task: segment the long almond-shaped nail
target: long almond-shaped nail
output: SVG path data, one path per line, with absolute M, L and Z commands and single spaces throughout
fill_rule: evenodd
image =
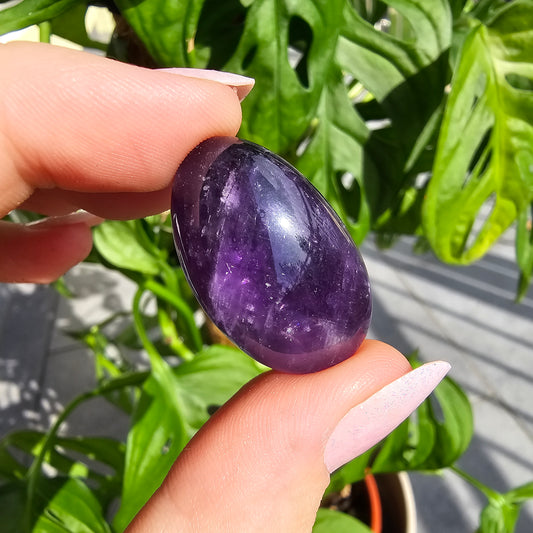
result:
M 232 73 L 221 71 L 205 69 L 183 68 L 164 68 L 157 70 L 161 71 L 198 79 L 204 79 L 220 83 L 228 86 L 234 89 L 239 97 L 239 101 L 243 101 L 245 97 L 249 94 L 255 83 L 255 79 Z
M 41 228 L 66 225 L 78 224 L 82 223 L 92 227 L 103 222 L 105 219 L 83 210 L 79 210 L 77 211 L 66 215 L 58 216 L 53 216 L 41 219 L 37 221 L 26 224 L 27 227 L 34 228 Z
M 431 393 L 448 372 L 450 368 L 449 362 L 438 361 L 425 364 L 397 379 L 386 386 L 360 404 L 352 408 L 340 421 L 333 431 L 326 444 L 324 456 L 324 460 L 327 468 L 330 473 L 366 451 L 379 442 L 409 416 Z

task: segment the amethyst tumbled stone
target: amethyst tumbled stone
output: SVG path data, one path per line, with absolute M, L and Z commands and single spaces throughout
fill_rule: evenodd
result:
M 295 373 L 315 372 L 341 362 L 355 352 L 365 337 L 371 317 L 371 300 L 368 276 L 362 258 L 343 224 L 318 191 L 296 170 L 278 156 L 257 145 L 231 137 L 216 137 L 204 141 L 191 152 L 181 165 L 174 180 L 171 205 L 175 244 L 181 264 L 202 307 L 215 324 L 238 346 L 258 361 L 274 369 Z

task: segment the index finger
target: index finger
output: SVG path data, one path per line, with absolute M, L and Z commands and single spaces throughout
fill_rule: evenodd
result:
M 37 189 L 59 189 L 84 193 L 135 192 L 151 192 L 161 190 L 168 186 L 178 165 L 192 148 L 207 137 L 218 135 L 235 135 L 240 125 L 241 115 L 238 97 L 230 87 L 212 81 L 176 75 L 168 72 L 144 69 L 88 54 L 37 43 L 14 43 L 0 46 L 0 63 L 2 70 L 0 81 L 0 168 L 4 169 L 0 179 L 0 215 L 7 213 L 31 196 Z

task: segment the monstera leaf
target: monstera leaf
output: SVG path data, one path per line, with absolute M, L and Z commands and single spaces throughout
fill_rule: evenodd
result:
M 433 174 L 428 189 L 423 211 L 425 233 L 437 255 L 446 262 L 468 263 L 481 257 L 498 238 L 525 210 L 533 198 L 533 91 L 533 5 L 526 1 L 517 1 L 505 7 L 487 27 L 479 23 L 471 31 L 466 40 L 454 79 L 440 134 Z
M 344 0 L 305 0 L 301 1 L 255 0 L 247 12 L 243 33 L 236 51 L 224 68 L 254 77 L 260 90 L 251 93 L 243 104 L 244 119 L 240 135 L 282 154 L 292 149 L 306 131 L 314 117 L 333 57 L 342 21 Z
M 15 4 L 2 11 L 0 18 L 0 35 L 25 28 L 33 24 L 38 24 L 56 17 L 66 12 L 80 0 L 24 0 Z
M 162 66 L 192 66 L 189 59 L 188 48 L 192 45 L 198 19 L 204 0 L 186 0 L 182 1 L 168 0 L 150 0 L 146 1 L 132 0 L 116 0 L 115 3 L 126 20 L 131 26 L 142 41 L 153 58 Z
M 439 122 L 431 118 L 438 113 L 448 68 L 446 61 L 451 39 L 451 16 L 447 2 L 440 0 L 421 2 L 390 0 L 388 10 L 405 30 L 386 33 L 363 18 L 354 7 L 346 3 L 343 12 L 343 23 L 336 45 L 334 60 L 326 79 L 308 143 L 296 164 L 319 189 L 338 212 L 357 243 L 362 240 L 371 226 L 378 230 L 386 221 L 390 223 L 395 212 L 405 211 L 402 197 L 420 171 L 417 165 Z M 415 222 L 409 225 L 417 227 L 419 214 L 414 212 Z M 400 230 L 397 218 L 392 223 Z M 430 170 L 429 162 L 423 170 Z
M 256 87 L 243 103 L 243 122 L 239 135 L 269 148 L 285 157 L 304 172 L 340 214 L 356 240 L 361 241 L 373 223 L 380 217 L 394 227 L 394 214 L 401 211 L 405 218 L 405 204 L 401 197 L 421 170 L 430 171 L 431 159 L 420 169 L 418 163 L 440 120 L 429 121 L 438 111 L 449 74 L 447 56 L 451 41 L 452 17 L 449 3 L 444 0 L 393 0 L 377 3 L 371 17 L 365 6 L 343 0 L 268 0 L 242 1 L 190 0 L 186 2 L 171 0 L 117 0 L 117 5 L 158 64 L 169 66 L 185 66 L 215 68 L 241 73 L 256 78 Z M 363 122 L 376 117 L 386 125 L 377 131 L 368 129 Z M 379 28 L 381 17 L 392 18 L 396 23 L 389 33 Z M 408 227 L 419 226 L 419 214 L 413 208 L 414 220 Z M 370 101 L 360 102 L 357 96 L 365 93 Z M 377 116 L 368 116 L 367 109 L 375 109 Z
M 533 270 L 533 229 L 532 225 L 533 215 L 533 203 L 525 208 L 519 215 L 517 227 L 516 246 L 517 260 L 520 271 L 520 275 L 517 293 L 517 300 L 520 300 L 527 292 L 530 282 Z
M 341 80 L 342 74 L 340 70 L 332 74 L 330 82 L 322 94 L 317 113 L 317 126 L 303 154 L 297 161 L 297 165 L 301 172 L 311 180 L 342 218 L 356 243 L 361 243 L 370 228 L 370 215 L 367 205 L 363 181 L 362 144 L 367 137 L 369 132 L 365 124 L 353 108 Z

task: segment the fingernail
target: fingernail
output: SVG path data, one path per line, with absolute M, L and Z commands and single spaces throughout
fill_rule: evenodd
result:
M 360 404 L 351 409 L 340 421 L 333 431 L 326 445 L 324 456 L 325 465 L 330 473 L 334 471 L 369 449 L 380 441 L 409 416 L 431 393 L 448 372 L 450 368 L 450 363 L 438 361 L 425 364 L 399 378 L 386 386 Z
M 54 216 L 41 219 L 25 225 L 32 228 L 36 227 L 41 228 L 57 226 L 68 225 L 83 223 L 91 227 L 102 223 L 105 219 L 92 214 L 83 210 L 78 210 L 76 212 L 61 216 Z
M 157 70 L 188 77 L 213 81 L 226 85 L 234 89 L 238 96 L 241 103 L 248 94 L 249 94 L 255 83 L 255 79 L 232 73 L 214 70 L 187 68 L 164 68 Z

